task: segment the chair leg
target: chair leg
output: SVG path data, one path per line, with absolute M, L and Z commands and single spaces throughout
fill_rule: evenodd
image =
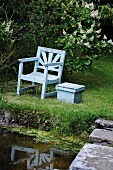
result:
M 20 93 L 21 90 L 21 86 L 20 88 L 21 84 L 21 79 L 19 77 L 18 81 L 17 90 L 17 95 L 20 95 L 21 91 Z
M 41 99 L 43 99 L 47 96 L 45 95 L 46 93 L 46 88 L 47 84 L 44 82 L 42 85 L 42 86 Z

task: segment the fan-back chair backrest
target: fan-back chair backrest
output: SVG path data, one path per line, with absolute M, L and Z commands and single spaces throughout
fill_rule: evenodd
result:
M 38 68 L 39 69 L 43 69 L 45 68 L 44 65 L 49 63 L 62 62 L 64 63 L 65 56 L 65 52 L 61 50 L 52 49 L 44 47 L 40 47 L 39 45 L 37 52 L 36 57 L 40 58 L 39 59 L 37 63 L 37 65 L 35 69 L 36 72 Z M 49 65 L 48 70 L 59 72 L 59 67 L 57 66 L 50 66 Z

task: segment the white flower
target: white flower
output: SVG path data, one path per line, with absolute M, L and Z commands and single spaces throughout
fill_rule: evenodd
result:
M 5 30 L 6 32 L 10 32 L 11 34 L 13 31 L 12 29 L 11 32 L 10 31 L 10 29 L 12 21 L 10 20 L 9 22 L 5 23 L 4 22 L 1 24 L 6 24 Z
M 71 0 L 70 2 L 71 6 L 73 4 Z
M 89 3 L 90 7 L 94 7 L 94 3 L 92 2 L 93 3 Z
M 73 36 L 74 34 L 76 37 L 77 31 L 77 30 L 73 32 Z
M 92 2 L 93 3 L 89 3 L 90 9 L 93 10 L 94 8 L 94 3 Z
M 106 47 L 108 45 L 106 44 L 102 44 L 102 47 Z
M 91 27 L 88 31 L 87 29 L 87 34 L 94 32 L 93 31 L 93 27 Z
M 93 11 L 91 12 L 91 16 L 94 18 L 97 18 L 98 16 L 98 10 Z
M 80 41 L 78 41 L 77 44 L 80 45 Z
M 100 29 L 97 31 L 95 32 L 99 34 L 101 31 L 101 29 Z
M 109 43 L 113 43 L 112 42 L 111 38 L 110 40 L 108 40 Z
M 94 3 L 93 2 L 88 4 L 86 1 L 85 6 L 85 8 L 90 8 L 92 11 L 94 8 Z
M 86 39 L 86 35 L 85 33 L 82 37 L 82 39 Z
M 94 6 L 90 7 L 91 10 L 95 9 L 94 8 Z
M 75 20 L 75 18 L 73 17 L 70 19 Z
M 78 26 L 80 30 L 82 27 L 81 22 L 78 22 Z
M 99 55 L 94 55 L 95 58 L 99 57 L 97 56 Z M 96 67 L 96 66 L 95 65 L 95 67 Z
M 15 41 L 16 40 L 11 40 L 11 43 L 14 43 Z
M 71 46 L 72 45 L 71 42 L 68 42 L 68 45 Z
M 86 5 L 85 4 L 84 0 L 82 2 L 82 6 Z
M 95 18 L 99 19 L 102 18 L 100 17 L 102 16 L 99 16 Z
M 106 35 L 104 35 L 103 39 L 107 39 Z
M 101 37 L 101 35 L 96 35 L 96 39 L 97 38 Z
M 111 39 L 107 42 L 113 45 L 113 43 Z
M 95 25 L 95 21 L 91 26 L 92 29 Z
M 7 25 L 5 29 L 6 32 L 9 32 L 10 26 L 11 25 Z
M 102 45 L 100 46 L 104 47 L 108 46 L 107 45 L 105 40 L 103 40 L 101 41 Z
M 75 38 L 73 38 L 72 42 L 75 43 Z
M 94 36 L 93 35 L 90 39 L 92 42 L 94 40 Z
M 96 45 L 96 46 L 100 46 L 100 45 L 99 41 Z
M 89 48 L 91 47 L 89 43 L 89 42 L 83 44 Z
M 65 4 L 63 3 L 60 4 L 63 6 L 65 6 Z
M 81 28 L 80 31 L 81 34 L 84 33 L 84 32 Z
M 83 40 L 80 40 L 80 44 L 84 43 L 83 42 Z
M 6 24 L 5 21 L 2 23 L 2 27 L 3 26 Z
M 76 7 L 79 7 L 79 5 L 77 1 L 76 2 Z
M 69 39 L 73 39 L 73 35 L 72 34 L 69 36 L 71 38 Z
M 105 40 L 100 41 L 104 44 L 106 43 Z
M 67 34 L 65 30 L 63 28 L 63 35 L 66 35 Z
M 88 44 L 89 46 L 89 42 L 83 44 L 87 46 Z
M 90 8 L 90 6 L 86 1 L 85 6 L 85 8 Z
M 13 33 L 13 29 L 12 29 L 8 32 L 12 34 Z

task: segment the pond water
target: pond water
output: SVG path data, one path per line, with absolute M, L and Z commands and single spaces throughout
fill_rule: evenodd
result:
M 33 142 L 32 138 L 18 135 L 16 134 L 11 133 L 7 133 L 4 131 L 0 131 L 0 170 L 68 170 L 71 163 L 74 158 L 73 156 L 67 155 L 60 155 L 56 153 L 54 147 L 53 149 L 51 145 L 40 144 L 37 144 Z

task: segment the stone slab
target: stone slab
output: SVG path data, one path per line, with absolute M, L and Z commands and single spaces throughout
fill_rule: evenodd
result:
M 94 122 L 96 123 L 98 127 L 103 128 L 113 128 L 113 121 L 111 120 L 107 120 L 99 118 L 100 119 L 98 119 Z
M 94 129 L 90 135 L 89 136 L 89 140 L 93 141 L 94 142 L 106 142 L 110 144 L 113 144 L 113 131 L 111 131 L 104 129 Z
M 113 170 L 113 148 L 111 147 L 98 145 L 92 144 L 85 144 L 84 146 L 73 161 L 71 165 L 70 166 L 70 170 Z

